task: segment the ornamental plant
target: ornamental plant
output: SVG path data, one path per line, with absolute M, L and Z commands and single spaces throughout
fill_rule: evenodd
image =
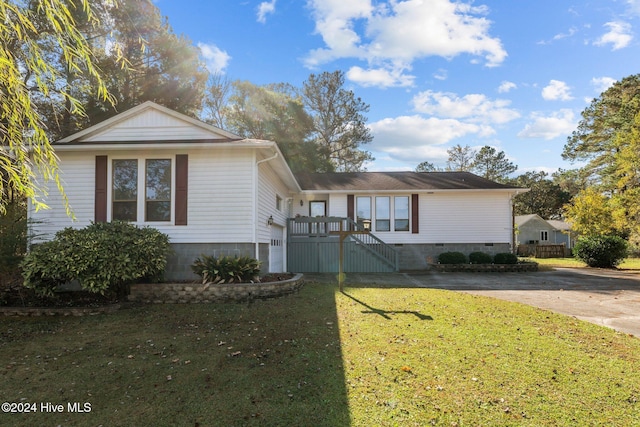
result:
M 497 253 L 494 257 L 494 263 L 497 264 L 517 264 L 518 262 L 518 258 L 516 254 L 505 252 L 507 253 Z
M 493 262 L 493 258 L 494 257 L 489 254 L 482 252 L 473 252 L 469 254 L 469 262 L 472 264 L 490 264 Z
M 466 255 L 460 252 L 444 252 L 438 255 L 438 262 L 441 264 L 466 264 L 468 261 Z
M 197 258 L 191 266 L 192 270 L 196 275 L 200 276 L 204 284 L 211 283 L 215 284 L 259 282 L 260 262 L 253 258 L 246 256 L 239 257 L 223 256 L 218 257 L 203 255 L 199 258 Z
M 123 298 L 128 293 L 129 285 L 138 281 L 158 281 L 162 279 L 165 269 L 168 256 L 171 250 L 168 236 L 154 228 L 148 227 L 139 228 L 129 223 L 117 221 L 110 223 L 94 223 L 82 229 L 66 228 L 58 232 L 53 240 L 35 245 L 25 257 L 21 265 L 24 279 L 24 285 L 42 295 L 53 296 L 55 291 L 60 285 L 77 280 L 83 290 L 100 294 L 114 293 Z
M 628 245 L 626 240 L 621 237 L 612 235 L 602 235 L 598 236 L 579 237 L 573 249 L 574 257 L 584 262 L 590 267 L 609 268 L 614 268 L 623 260 L 628 256 Z

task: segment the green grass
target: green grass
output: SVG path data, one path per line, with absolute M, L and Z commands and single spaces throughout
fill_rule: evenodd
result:
M 344 294 L 337 292 L 335 284 L 309 284 L 292 296 L 249 304 L 169 305 L 144 306 L 123 310 L 114 314 L 81 318 L 0 318 L 0 351 L 3 357 L 0 372 L 2 401 L 64 404 L 71 402 L 90 402 L 91 413 L 31 414 L 0 414 L 0 425 L 149 426 L 297 426 L 389 426 L 458 425 L 509 426 L 640 425 L 640 339 L 528 306 L 443 290 L 386 288 L 346 288 Z
M 537 262 L 541 270 L 550 269 L 555 267 L 576 268 L 587 268 L 587 264 L 574 258 L 537 258 L 531 257 L 524 260 Z M 618 269 L 625 270 L 640 270 L 640 258 L 627 258 L 618 267 Z

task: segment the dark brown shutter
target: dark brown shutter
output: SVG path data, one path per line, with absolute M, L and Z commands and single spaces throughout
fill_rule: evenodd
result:
M 347 217 L 350 218 L 355 221 L 355 208 L 354 195 L 347 195 Z
M 95 192 L 94 215 L 94 220 L 96 223 L 101 222 L 107 222 L 107 181 L 108 183 L 107 174 L 107 156 L 95 156 Z
M 418 194 L 411 194 L 411 208 L 412 234 L 419 234 L 419 199 Z
M 175 225 L 187 225 L 188 182 L 188 155 L 176 155 L 176 175 L 175 190 L 176 194 L 175 205 Z

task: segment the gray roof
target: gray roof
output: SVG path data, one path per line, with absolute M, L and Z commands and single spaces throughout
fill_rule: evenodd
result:
M 511 189 L 515 190 L 521 188 L 506 185 L 491 181 L 468 172 L 349 172 L 347 173 L 299 173 L 295 175 L 301 188 L 306 191 L 400 191 L 405 190 L 409 191 L 426 190 L 475 190 L 498 189 Z
M 526 215 L 518 215 L 514 217 L 515 224 L 520 226 L 535 218 L 537 218 L 542 221 L 546 222 L 548 225 L 556 230 L 563 231 L 567 231 L 571 230 L 571 225 L 565 221 L 559 220 L 546 220 L 536 214 L 528 214 Z
M 558 230 L 562 230 L 567 231 L 571 230 L 571 225 L 568 223 L 564 221 L 560 220 L 547 220 L 548 223 L 556 229 Z

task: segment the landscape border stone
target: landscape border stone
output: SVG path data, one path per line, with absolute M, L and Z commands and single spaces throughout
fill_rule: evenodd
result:
M 204 284 L 195 282 L 189 283 L 170 283 L 138 284 L 131 285 L 129 301 L 144 303 L 198 303 L 221 302 L 238 302 L 279 297 L 296 291 L 303 285 L 303 274 L 296 274 L 293 278 L 281 281 L 261 283 Z
M 533 272 L 538 271 L 538 263 L 532 262 L 523 262 L 516 264 L 430 264 L 430 268 L 439 272 Z

